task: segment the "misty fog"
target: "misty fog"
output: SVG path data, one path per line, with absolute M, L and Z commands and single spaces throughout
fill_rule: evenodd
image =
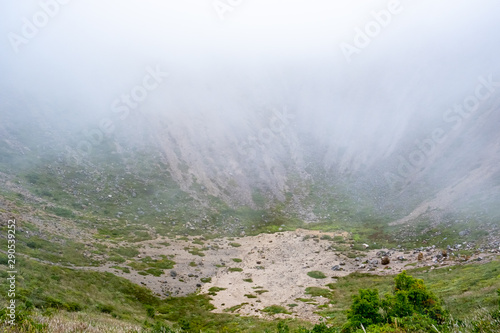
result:
M 82 155 L 99 149 L 96 131 L 127 145 L 158 148 L 162 152 L 180 183 L 186 178 L 175 165 L 185 161 L 201 183 L 223 188 L 234 173 L 240 186 L 255 186 L 263 181 L 279 199 L 287 187 L 286 173 L 294 172 L 311 173 L 311 162 L 324 170 L 349 177 L 355 173 L 354 182 L 369 192 L 374 188 L 401 193 L 407 185 L 422 181 L 435 187 L 434 194 L 469 175 L 469 169 L 481 160 L 488 176 L 495 173 L 498 153 L 498 114 L 495 110 L 500 79 L 500 4 L 496 1 L 340 1 L 158 1 L 78 1 L 47 0 L 3 3 L 0 18 L 1 39 L 0 52 L 1 93 L 0 134 L 12 134 L 12 126 L 23 127 L 24 122 L 36 122 L 72 152 Z M 484 98 L 469 111 L 453 111 L 454 105 L 464 103 L 478 92 Z M 489 178 L 485 176 L 472 185 L 462 191 L 482 191 Z M 407 165 L 413 157 L 416 166 Z

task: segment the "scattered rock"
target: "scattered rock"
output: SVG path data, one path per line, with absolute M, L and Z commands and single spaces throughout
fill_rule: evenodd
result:
M 469 230 L 466 230 L 459 232 L 459 236 L 462 237 L 464 237 L 470 234 L 470 231 Z

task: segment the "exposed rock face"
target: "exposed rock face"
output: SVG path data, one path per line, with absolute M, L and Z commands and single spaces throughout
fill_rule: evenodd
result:
M 407 215 L 394 223 L 403 224 L 421 216 L 427 216 L 434 220 L 446 219 L 446 212 L 460 208 L 462 203 L 473 195 L 482 213 L 488 214 L 488 208 L 499 201 L 498 181 L 500 173 L 500 137 L 496 136 L 500 113 L 494 111 L 498 109 L 500 99 L 494 96 L 478 108 L 474 122 L 463 118 L 460 127 L 453 127 L 438 117 L 425 121 L 409 111 L 403 115 L 388 114 L 385 122 L 380 119 L 372 119 L 363 128 L 364 135 L 372 139 L 368 142 L 356 136 L 360 133 L 359 122 L 364 114 L 355 108 L 351 117 L 344 117 L 340 114 L 329 115 L 318 112 L 311 116 L 310 109 L 302 106 L 291 93 L 288 105 L 277 103 L 262 104 L 255 109 L 241 110 L 231 113 L 226 110 L 210 112 L 190 106 L 176 112 L 133 114 L 118 126 L 112 136 L 104 139 L 94 135 L 94 140 L 101 139 L 91 146 L 91 154 L 102 154 L 103 148 L 112 149 L 112 156 L 127 160 L 129 172 L 137 172 L 142 154 L 146 154 L 167 172 L 182 190 L 188 193 L 202 204 L 208 204 L 204 197 L 213 196 L 233 206 L 269 206 L 272 202 L 288 200 L 290 205 L 287 209 L 295 211 L 304 221 L 315 222 L 326 217 L 316 214 L 317 203 L 309 198 L 330 195 L 331 201 L 319 203 L 328 211 L 336 212 L 334 201 L 347 200 L 373 207 L 374 213 L 392 211 L 395 216 Z M 32 112 L 31 117 L 21 119 L 12 108 L 19 107 L 19 101 L 4 101 L 1 112 L 5 115 L 0 128 L 0 137 L 3 151 L 7 152 L 10 159 L 25 159 L 30 153 L 36 158 L 44 154 L 55 154 L 63 163 L 78 160 L 78 142 L 93 140 L 82 134 L 76 120 L 55 111 L 53 106 L 25 105 Z M 424 129 L 440 128 L 445 139 L 431 143 L 429 131 L 405 131 L 419 122 Z M 80 156 L 81 167 L 91 170 L 101 166 L 90 166 L 91 160 L 88 156 Z M 18 134 L 17 128 L 30 128 L 30 139 Z M 128 162 L 136 160 L 137 167 Z M 417 155 L 422 159 L 417 163 Z

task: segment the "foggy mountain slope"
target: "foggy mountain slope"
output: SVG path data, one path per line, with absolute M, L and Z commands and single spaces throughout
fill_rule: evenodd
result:
M 182 207 L 171 220 L 193 205 L 201 217 L 248 209 L 256 220 L 274 210 L 309 221 L 334 223 L 378 216 L 388 222 L 428 209 L 458 211 L 465 207 L 495 216 L 496 195 L 499 64 L 497 55 L 498 41 L 497 2 L 486 1 L 480 6 L 460 1 L 404 3 L 374 37 L 357 32 L 377 23 L 378 13 L 387 13 L 388 3 L 353 4 L 348 2 L 324 2 L 316 8 L 298 0 L 288 6 L 273 5 L 240 7 L 227 21 L 205 8 L 154 2 L 142 7 L 131 0 L 120 6 L 94 1 L 60 8 L 54 27 L 14 49 L 7 38 L 2 49 L 0 107 L 0 167 L 7 173 L 52 200 L 59 192 L 69 206 L 81 207 L 88 199 L 111 218 L 126 212 L 126 218 L 139 219 L 142 213 L 153 212 L 161 223 L 168 209 L 158 207 L 163 200 L 173 207 Z M 14 14 L 1 21 L 5 32 L 19 32 L 19 19 L 31 10 L 28 5 L 8 4 Z M 477 98 L 480 106 L 469 116 L 468 108 Z M 357 51 L 346 55 L 344 45 L 356 46 Z M 102 13 L 115 12 L 113 24 Z M 37 183 L 32 181 L 37 174 L 47 178 Z M 103 188 L 113 197 L 104 201 Z M 143 10 L 151 17 L 135 15 Z
M 417 194 L 422 202 L 406 217 L 396 223 L 413 220 L 428 210 L 461 211 L 475 212 L 488 211 L 493 214 L 492 208 L 496 211 L 493 215 L 498 219 L 498 212 L 495 208 L 496 204 L 492 204 L 498 196 L 498 183 L 497 176 L 500 159 L 498 138 L 494 133 L 500 122 L 498 111 L 500 107 L 500 100 L 496 98 L 478 108 L 470 119 L 466 119 L 456 127 L 447 130 L 445 139 L 434 147 L 432 152 L 428 154 L 419 169 L 415 168 L 413 173 L 407 179 L 407 183 L 401 189 L 399 193 L 402 198 L 408 199 L 417 192 L 419 188 L 428 188 L 427 193 Z M 482 198 L 473 204 L 469 201 L 474 198 Z
M 320 198 L 336 188 L 354 202 L 371 207 L 374 215 L 400 217 L 408 215 L 398 222 L 407 222 L 431 211 L 439 218 L 445 212 L 461 211 L 468 198 L 475 198 L 474 206 L 469 212 L 488 212 L 496 217 L 494 194 L 498 193 L 499 143 L 496 135 L 498 120 L 498 99 L 487 101 L 468 119 L 455 128 L 439 119 L 431 129 L 442 126 L 447 139 L 436 144 L 428 154 L 415 154 L 424 157 L 421 164 L 411 169 L 407 176 L 397 173 L 403 157 L 407 164 L 419 143 L 429 139 L 429 135 L 422 137 L 422 132 L 408 130 L 412 123 L 401 119 L 394 122 L 391 133 L 386 133 L 387 124 L 361 118 L 340 119 L 321 126 L 313 122 L 300 122 L 307 117 L 295 104 L 283 109 L 265 109 L 233 117 L 230 122 L 215 113 L 203 115 L 139 113 L 133 114 L 110 136 L 94 147 L 89 155 L 80 155 L 80 165 L 71 157 L 79 138 L 84 137 L 80 132 L 69 135 L 67 130 L 72 121 L 70 117 L 61 118 L 55 107 L 36 108 L 28 102 L 24 107 L 35 111 L 30 116 L 30 136 L 25 136 L 26 126 L 21 129 L 15 110 L 14 101 L 4 103 L 7 119 L 2 125 L 2 139 L 3 159 L 7 165 L 14 160 L 32 161 L 24 167 L 34 173 L 47 164 L 97 170 L 111 176 L 120 170 L 114 164 L 104 163 L 103 156 L 109 156 L 122 161 L 130 173 L 144 173 L 139 161 L 145 153 L 148 163 L 161 163 L 160 170 L 170 175 L 179 188 L 206 209 L 210 207 L 212 197 L 220 199 L 231 207 L 271 208 L 278 202 L 286 202 L 287 209 L 310 221 L 330 220 L 318 218 L 318 210 L 334 211 L 336 206 L 330 202 L 320 209 Z M 367 121 L 369 125 L 365 134 L 372 138 L 370 145 L 357 144 L 349 131 L 360 126 L 358 121 Z M 388 172 L 395 174 L 399 182 L 391 183 L 387 177 Z M 256 193 L 261 193 L 266 200 L 256 203 Z M 339 125 L 345 129 L 335 135 L 334 130 Z M 334 140 L 327 140 L 330 130 Z M 145 177 L 155 177 L 146 172 Z

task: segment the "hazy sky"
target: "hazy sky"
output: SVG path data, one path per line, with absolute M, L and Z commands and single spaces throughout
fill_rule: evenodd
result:
M 326 124 L 340 124 L 337 137 L 355 143 L 354 137 L 372 131 L 382 123 L 390 127 L 408 123 L 413 116 L 425 121 L 474 88 L 478 76 L 499 73 L 500 29 L 500 3 L 494 0 L 472 1 L 353 1 L 259 0 L 249 1 L 227 0 L 151 0 L 147 1 L 117 0 L 27 0 L 23 1 L 2 1 L 0 15 L 0 84 L 14 91 L 31 94 L 54 103 L 78 104 L 82 118 L 91 121 L 109 112 L 113 102 L 144 80 L 148 68 L 159 68 L 169 74 L 156 92 L 150 93 L 142 108 L 151 112 L 216 112 L 252 112 L 252 105 L 292 104 L 298 111 L 300 121 L 317 127 L 318 133 L 332 131 Z

